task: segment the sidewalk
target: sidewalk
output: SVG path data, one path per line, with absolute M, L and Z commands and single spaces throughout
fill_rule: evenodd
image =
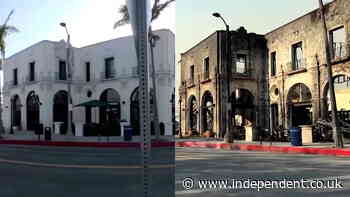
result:
M 48 141 L 44 139 L 44 135 L 41 135 L 39 140 L 37 135 L 32 132 L 24 131 L 17 131 L 13 134 L 6 133 L 2 135 L 2 139 L 0 140 L 0 144 L 10 144 L 33 145 L 56 146 L 75 146 L 98 147 L 120 147 L 118 148 L 127 147 L 140 147 L 140 136 L 133 136 L 131 141 L 124 141 L 124 137 L 118 136 L 112 136 L 108 137 L 104 136 L 72 136 L 66 135 L 52 134 L 51 138 L 52 139 Z M 161 136 L 160 141 L 155 141 L 155 136 L 152 136 L 152 147 L 169 147 L 174 146 L 174 136 Z
M 209 148 L 230 150 L 253 151 L 259 151 L 270 152 L 283 153 L 306 154 L 330 155 L 335 156 L 339 156 L 350 157 L 350 144 L 345 144 L 343 149 L 334 148 L 334 143 L 318 143 L 306 144 L 302 146 L 293 146 L 288 142 L 272 142 L 272 143 L 264 141 L 261 145 L 259 141 L 249 142 L 239 140 L 235 140 L 233 144 L 225 143 L 222 139 L 208 138 L 192 138 L 182 139 L 176 138 L 176 146 L 178 147 Z

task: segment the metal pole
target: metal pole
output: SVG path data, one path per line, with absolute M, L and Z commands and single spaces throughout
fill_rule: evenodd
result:
M 226 40 L 225 38 L 226 44 L 225 48 L 226 56 L 226 64 L 222 70 L 221 75 L 225 78 L 226 76 L 226 86 L 225 84 L 225 80 L 222 80 L 223 85 L 222 86 L 222 90 L 219 91 L 222 93 L 222 100 L 221 105 L 223 118 L 222 119 L 222 123 L 223 125 L 221 134 L 224 130 L 225 132 L 224 138 L 227 139 L 227 137 L 231 138 L 230 129 L 230 120 L 231 107 L 229 102 L 230 90 L 230 82 L 231 74 L 230 61 L 231 63 L 230 54 L 230 33 L 229 26 L 224 19 L 219 13 L 213 13 L 213 16 L 221 19 L 225 25 L 226 29 Z
M 150 166 L 149 168 L 151 157 L 151 149 L 150 116 L 149 88 L 148 61 L 148 35 L 148 10 L 148 5 L 149 1 L 145 0 L 140 0 L 136 1 L 132 0 L 127 1 L 130 15 L 135 36 L 135 44 L 137 56 L 139 72 L 139 86 L 138 90 L 139 92 L 140 122 L 141 146 L 141 153 L 142 173 L 143 197 L 151 197 L 150 190 L 151 181 Z
M 10 130 L 10 134 L 14 134 L 13 127 L 13 114 L 14 102 L 13 104 L 14 100 L 15 99 L 11 98 L 11 111 L 10 109 L 11 119 Z
M 330 48 L 329 45 L 329 40 L 327 30 L 326 22 L 324 12 L 324 8 L 323 1 L 319 0 L 321 19 L 322 19 L 323 27 L 324 41 L 326 53 L 326 60 L 328 75 L 328 80 L 330 95 L 331 106 L 332 114 L 332 120 L 333 136 L 336 148 L 342 148 L 344 147 L 343 142 L 341 131 L 339 127 L 339 124 L 337 116 L 337 110 L 335 94 L 333 80 L 331 58 L 330 54 L 331 54 Z
M 232 76 L 231 75 L 231 68 L 230 64 L 231 60 L 230 39 L 230 34 L 229 25 L 226 25 L 226 46 L 227 56 L 226 54 L 227 60 L 226 61 L 227 67 L 227 82 L 226 80 L 227 85 L 226 106 L 226 122 L 227 120 L 226 131 L 227 133 L 231 132 L 231 124 L 230 115 L 232 111 L 230 103 L 230 80 Z M 233 136 L 232 139 L 233 141 Z
M 73 134 L 72 131 L 72 115 L 71 113 L 72 109 L 72 105 L 71 100 L 72 102 L 71 92 L 72 74 L 71 70 L 70 53 L 71 49 L 70 40 L 70 35 L 68 32 L 67 28 L 66 27 L 67 35 L 67 52 L 66 57 L 68 73 L 68 82 L 67 86 L 68 92 L 68 105 L 67 128 L 67 133 L 68 135 Z
M 182 119 L 181 114 L 182 116 L 182 111 L 181 106 L 182 108 L 181 102 L 182 104 L 181 100 L 181 96 L 180 95 L 179 104 L 180 106 L 179 107 L 180 111 L 179 109 L 179 117 L 180 115 L 179 119 L 180 123 L 179 121 L 179 138 L 182 138 L 182 128 L 181 130 L 182 124 Z
M 157 96 L 158 96 L 157 92 L 158 92 L 157 88 L 156 79 L 156 74 L 154 58 L 154 52 L 153 50 L 155 47 L 156 38 L 152 31 L 152 29 L 150 26 L 149 31 L 150 36 L 149 37 L 151 62 L 152 70 L 153 71 L 152 74 L 153 92 L 153 114 L 155 129 L 156 139 L 160 140 L 159 118 L 158 115 L 158 102 Z

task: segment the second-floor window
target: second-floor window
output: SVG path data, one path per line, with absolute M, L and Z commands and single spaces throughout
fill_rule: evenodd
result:
M 89 82 L 90 80 L 90 62 L 86 62 L 85 67 L 86 65 L 86 82 Z
M 190 68 L 190 77 L 189 75 L 190 79 L 190 82 L 193 83 L 194 81 L 194 66 L 193 64 Z
M 274 53 L 271 53 L 271 76 L 275 76 L 276 74 L 276 52 L 272 52 Z
M 114 78 L 115 76 L 114 62 L 114 58 L 112 57 L 108 58 L 106 58 L 105 61 L 105 79 Z
M 303 53 L 302 46 L 302 42 L 298 42 L 300 43 L 297 43 L 293 45 L 292 46 L 292 70 L 298 70 L 304 67 L 302 59 L 303 59 Z
M 13 85 L 18 85 L 18 69 L 16 68 L 14 69 L 13 70 Z
M 209 57 L 208 57 L 204 59 L 204 79 L 209 79 L 210 71 Z
M 59 60 L 59 67 L 58 80 L 67 80 L 66 64 L 66 62 L 61 60 L 60 62 Z
M 29 81 L 35 81 L 35 62 L 31 62 L 29 65 Z
M 330 36 L 329 36 L 331 44 L 332 54 L 333 59 L 341 58 L 346 57 L 347 53 L 346 48 L 345 42 L 346 44 L 345 32 L 344 27 L 341 27 L 330 31 Z
M 236 63 L 236 72 L 239 73 L 246 73 L 247 71 L 247 64 L 246 59 L 247 61 L 247 56 L 244 54 L 237 54 Z

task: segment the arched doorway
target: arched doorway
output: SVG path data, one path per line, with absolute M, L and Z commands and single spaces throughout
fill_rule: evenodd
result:
M 131 95 L 130 100 L 130 121 L 131 125 L 133 128 L 133 135 L 140 135 L 140 120 L 139 111 L 140 113 L 139 104 L 139 93 L 138 88 L 139 87 L 135 88 Z
M 60 91 L 59 91 L 54 95 L 53 104 L 53 122 L 63 122 L 64 125 L 67 125 L 68 119 L 68 95 L 67 91 L 63 90 Z M 61 134 L 65 134 L 67 132 L 66 128 L 67 128 L 66 126 L 62 127 L 66 129 L 62 130 L 61 129 Z
M 159 123 L 160 135 L 165 135 L 165 124 L 162 122 Z
M 14 95 L 11 100 L 11 108 L 12 122 L 12 126 L 21 127 L 21 109 L 22 105 L 20 99 L 18 95 Z
M 108 109 L 105 107 L 101 107 L 100 110 L 100 123 L 104 123 L 111 118 L 116 119 L 120 119 L 120 97 L 117 91 L 113 89 L 105 89 L 107 90 L 103 91 L 100 97 L 100 100 L 108 103 L 111 105 L 109 109 Z
M 140 117 L 139 98 L 139 93 L 138 88 L 139 87 L 135 88 L 131 95 L 130 100 L 130 122 L 133 128 L 133 134 L 136 135 L 140 135 Z M 150 94 L 149 98 L 150 102 L 150 112 L 151 134 L 153 135 L 155 134 L 154 129 L 154 124 L 152 127 L 153 117 L 154 113 L 153 112 L 153 89 L 150 89 Z
M 116 90 L 110 88 L 103 91 L 100 97 L 100 100 L 106 102 L 112 106 L 108 107 L 100 107 L 99 110 L 100 123 L 103 124 L 109 123 L 111 127 L 110 135 L 115 135 L 120 136 L 120 119 L 121 115 L 120 108 L 120 96 Z
M 212 132 L 213 130 L 213 114 L 214 110 L 213 99 L 212 94 L 208 91 L 206 91 L 203 96 L 202 101 L 202 130 L 203 128 L 202 132 L 208 132 L 206 131 Z
M 249 90 L 243 89 L 236 89 L 231 95 L 231 110 L 232 108 L 231 117 L 232 118 L 231 123 L 235 126 L 242 126 L 253 125 L 255 119 L 254 108 L 255 108 L 254 103 L 254 97 L 250 92 Z
M 32 91 L 28 94 L 26 103 L 27 111 L 27 130 L 35 130 L 37 125 L 40 123 L 40 104 L 39 97 L 34 93 L 36 92 Z
M 191 96 L 189 99 L 188 115 L 188 119 L 190 135 L 194 135 L 199 134 L 198 127 L 198 120 L 199 111 L 196 99 L 194 96 Z
M 297 83 L 291 87 L 288 93 L 287 99 L 288 111 L 288 121 L 289 121 L 288 125 L 291 126 L 308 125 L 312 124 L 313 119 L 312 112 L 312 95 L 310 90 L 306 85 L 301 83 Z
M 336 100 L 338 117 L 339 118 L 344 121 L 350 123 L 350 77 L 345 75 L 338 75 L 333 78 L 333 81 Z M 323 98 L 324 98 L 323 107 L 324 111 L 323 114 L 324 118 L 330 118 L 331 111 L 330 98 L 329 85 L 328 82 L 324 89 L 324 93 Z
M 250 91 L 246 89 L 236 89 L 231 95 L 230 100 L 231 104 L 230 119 L 230 123 L 232 128 L 235 128 L 233 134 L 234 134 L 234 138 L 239 139 L 244 139 L 245 137 L 245 133 L 246 127 L 253 127 L 255 124 L 255 112 L 254 97 Z

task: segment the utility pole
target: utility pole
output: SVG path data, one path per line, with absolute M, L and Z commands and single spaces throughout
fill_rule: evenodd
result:
M 67 128 L 67 134 L 69 135 L 73 134 L 72 131 L 72 105 L 71 101 L 73 102 L 71 94 L 72 73 L 71 56 L 71 48 L 70 39 L 70 35 L 68 31 L 66 23 L 61 22 L 60 25 L 61 26 L 65 28 L 67 36 L 67 43 L 66 58 L 66 62 L 68 73 L 68 81 L 67 85 L 68 99 L 68 103 Z
M 158 112 L 158 93 L 156 81 L 156 73 L 154 57 L 154 50 L 156 43 L 156 42 L 159 38 L 159 36 L 153 34 L 153 32 L 151 26 L 149 28 L 149 38 L 151 62 L 152 70 L 152 74 L 153 92 L 152 91 L 153 99 L 153 116 L 154 126 L 156 137 L 157 140 L 161 139 L 160 138 L 159 119 Z
M 140 119 L 141 149 L 142 177 L 143 193 L 142 197 L 151 197 L 150 188 L 152 180 L 151 179 L 152 175 L 150 170 L 151 156 L 151 144 L 150 121 L 149 117 L 150 111 L 149 101 L 148 70 L 148 58 L 149 28 L 151 20 L 151 11 L 150 6 L 148 0 L 127 0 L 127 6 L 134 35 L 136 53 L 137 57 L 137 61 L 139 70 L 139 95 Z
M 342 136 L 337 116 L 337 110 L 335 94 L 334 87 L 332 69 L 331 58 L 330 54 L 332 54 L 329 45 L 329 40 L 327 30 L 326 22 L 324 12 L 324 8 L 323 1 L 319 0 L 320 12 L 323 25 L 323 29 L 324 39 L 326 54 L 326 63 L 328 74 L 328 81 L 330 96 L 331 105 L 332 117 L 333 139 L 334 137 L 335 146 L 338 148 L 344 148 Z
M 182 116 L 181 118 L 182 112 L 182 107 L 181 109 L 182 105 L 181 106 L 182 102 L 181 97 L 180 95 L 179 104 L 179 135 L 178 133 L 179 138 L 182 138 L 182 128 L 181 130 L 182 122 Z
M 224 139 L 228 142 L 232 143 L 233 141 L 232 133 L 230 133 L 230 123 L 231 105 L 229 97 L 230 97 L 230 80 L 232 76 L 231 73 L 231 68 L 230 64 L 231 60 L 230 39 L 230 33 L 229 26 L 224 19 L 220 14 L 221 13 L 213 13 L 213 16 L 221 19 L 225 25 L 226 29 L 225 35 L 226 35 L 225 41 L 226 41 L 225 49 L 226 55 L 225 53 L 226 60 L 221 73 L 225 80 L 227 81 L 222 80 L 223 86 L 222 84 L 222 88 L 220 91 L 222 95 L 222 102 L 221 100 L 222 112 L 223 117 L 222 120 L 223 128 L 221 132 L 221 136 L 224 130 L 225 132 Z

